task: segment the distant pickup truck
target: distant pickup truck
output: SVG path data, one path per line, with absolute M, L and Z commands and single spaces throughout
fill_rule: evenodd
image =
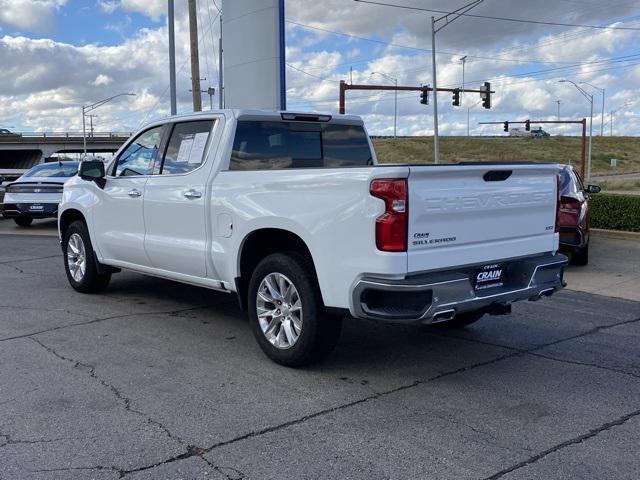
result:
M 545 297 L 564 287 L 563 271 L 568 259 L 557 252 L 559 239 L 557 226 L 558 164 L 473 163 L 453 165 L 379 165 L 362 120 L 358 117 L 259 111 L 223 110 L 168 118 L 146 126 L 123 146 L 108 167 L 98 161 L 82 161 L 78 175 L 65 184 L 59 211 L 59 231 L 69 284 L 80 292 L 97 292 L 107 287 L 112 273 L 125 269 L 238 295 L 240 305 L 249 311 L 250 324 L 261 348 L 273 361 L 290 366 L 304 365 L 329 353 L 338 340 L 343 317 L 458 327 L 474 322 L 485 314 L 507 314 L 513 301 Z

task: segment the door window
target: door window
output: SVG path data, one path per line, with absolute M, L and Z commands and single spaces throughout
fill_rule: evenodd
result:
M 120 155 L 116 163 L 114 174 L 116 176 L 152 175 L 153 171 L 153 167 L 161 140 L 163 127 L 159 126 L 146 131 L 139 135 Z
M 163 175 L 187 173 L 197 168 L 203 163 L 207 144 L 213 124 L 213 120 L 205 120 L 201 121 L 196 121 L 177 123 L 174 127 L 169 140 L 160 171 Z

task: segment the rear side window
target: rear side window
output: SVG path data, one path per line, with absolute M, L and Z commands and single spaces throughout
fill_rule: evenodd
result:
M 364 166 L 372 164 L 371 152 L 363 127 L 352 125 L 340 125 L 300 122 L 241 121 L 238 124 L 231 157 L 230 170 L 260 170 L 269 169 L 338 167 L 351 166 Z
M 204 160 L 205 150 L 214 120 L 204 120 L 202 121 L 197 121 L 177 123 L 173 128 L 166 150 L 160 173 L 163 174 L 179 174 L 189 172 L 199 167 Z

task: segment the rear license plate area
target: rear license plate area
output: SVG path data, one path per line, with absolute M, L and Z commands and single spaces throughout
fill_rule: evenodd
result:
M 487 265 L 475 270 L 473 279 L 475 291 L 501 287 L 503 287 L 505 280 L 505 266 L 501 264 L 493 264 Z
M 29 205 L 29 211 L 35 211 L 40 212 L 44 210 L 44 205 L 40 204 L 33 204 Z

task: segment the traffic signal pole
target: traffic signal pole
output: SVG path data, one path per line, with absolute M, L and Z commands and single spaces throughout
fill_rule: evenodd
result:
M 482 125 L 488 125 L 492 124 L 497 125 L 505 125 L 506 131 L 508 131 L 508 126 L 511 124 L 525 124 L 525 125 L 533 123 L 542 124 L 578 124 L 582 125 L 581 159 L 580 172 L 580 176 L 584 182 L 585 177 L 586 155 L 586 118 L 581 120 L 545 120 L 533 121 L 529 120 L 521 121 L 504 121 L 482 122 L 478 123 Z
M 433 92 L 434 88 L 430 86 L 403 86 L 383 85 L 361 84 L 351 84 L 341 79 L 339 86 L 339 114 L 345 114 L 346 108 L 346 91 L 351 90 L 389 91 L 402 91 Z M 449 92 L 453 93 L 457 92 L 476 93 L 483 94 L 488 91 L 481 89 L 442 88 L 437 88 L 437 92 Z M 489 91 L 489 94 L 495 93 L 495 91 Z

